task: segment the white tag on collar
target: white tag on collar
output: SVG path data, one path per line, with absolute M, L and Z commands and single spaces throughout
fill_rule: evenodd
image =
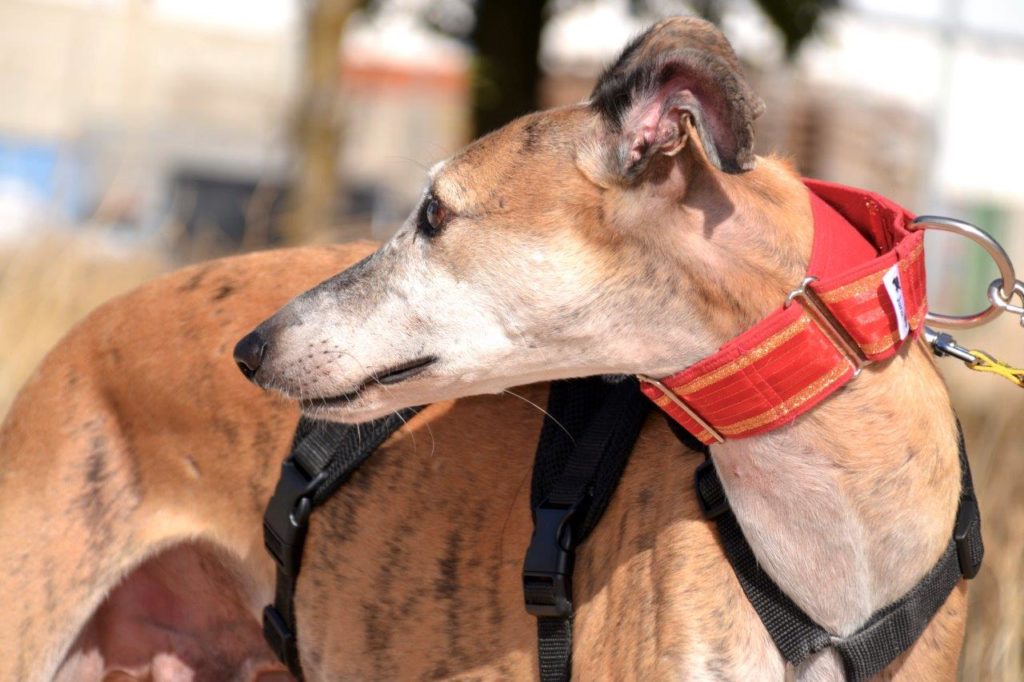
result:
M 897 263 L 884 273 L 882 280 L 886 291 L 892 304 L 896 316 L 900 341 L 904 339 L 908 336 L 910 329 L 906 311 L 906 306 L 900 276 L 899 266 Z

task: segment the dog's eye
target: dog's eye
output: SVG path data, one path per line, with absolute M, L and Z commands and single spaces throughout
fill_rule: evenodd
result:
M 448 209 L 436 198 L 432 196 L 428 196 L 422 207 L 418 226 L 421 232 L 429 236 L 434 236 L 440 232 L 447 222 L 450 216 Z

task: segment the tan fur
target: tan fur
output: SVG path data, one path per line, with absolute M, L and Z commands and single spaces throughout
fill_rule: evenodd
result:
M 236 258 L 184 270 L 102 308 L 58 346 L 20 396 L 0 433 L 0 543 L 12 550 L 0 586 L 8 617 L 0 620 L 0 680 L 45 680 L 116 580 L 168 545 L 202 539 L 222 552 L 240 577 L 224 586 L 249 602 L 244 616 L 255 626 L 257 610 L 272 592 L 272 567 L 261 546 L 260 514 L 292 432 L 294 409 L 241 381 L 227 357 L 238 334 L 301 288 L 363 256 L 368 246 L 338 248 L 311 248 Z M 485 679 L 523 679 L 535 675 L 535 627 L 521 606 L 520 561 L 529 535 L 528 474 L 541 416 L 526 403 L 508 396 L 470 399 L 432 407 L 376 454 L 342 491 L 315 513 L 298 598 L 302 651 L 324 679 L 478 675 Z M 690 485 L 698 456 L 684 452 L 657 417 L 645 429 L 614 501 L 580 555 L 577 567 L 576 665 L 580 678 L 672 679 L 682 675 L 752 679 L 742 671 L 782 669 L 715 541 L 712 527 L 699 517 Z M 959 590 L 909 655 L 885 679 L 952 679 L 965 616 L 964 591 Z M 89 485 L 90 443 L 101 433 L 109 439 L 104 480 L 96 489 Z M 102 517 L 94 519 L 82 508 L 87 495 L 97 495 Z M 521 389 L 523 396 L 542 405 L 544 387 Z M 230 287 L 221 308 L 211 300 Z M 206 633 L 215 644 L 224 633 Z
M 295 409 L 239 381 L 230 356 L 233 341 L 252 321 L 285 301 L 290 294 L 371 249 L 358 246 L 248 257 L 194 267 L 156 281 L 99 309 L 65 338 L 21 391 L 0 431 L 0 545 L 11 549 L 0 586 L 10 617 L 0 620 L 0 680 L 49 679 L 75 637 L 105 596 L 125 574 L 167 547 L 199 538 L 219 549 L 246 579 L 235 586 L 253 609 L 267 597 L 273 574 L 262 549 L 261 516 L 295 420 Z
M 258 642 L 257 613 L 273 592 L 273 569 L 261 546 L 260 518 L 298 414 L 292 405 L 244 383 L 229 360 L 233 341 L 293 295 L 371 252 L 369 244 L 260 254 L 206 264 L 157 281 L 97 311 L 54 350 L 20 395 L 0 432 L 0 545 L 10 553 L 0 590 L 7 612 L 0 622 L 0 679 L 32 680 L 97 678 L 103 673 L 171 679 L 183 663 L 216 680 L 230 667 L 243 679 L 279 672 Z M 527 311 L 541 328 L 587 346 L 542 376 L 641 371 L 666 374 L 737 334 L 776 306 L 804 273 L 813 229 L 805 189 L 784 162 L 760 158 L 751 172 L 730 176 L 715 170 L 696 135 L 651 160 L 642 182 L 624 182 L 607 151 L 620 136 L 581 104 L 528 116 L 471 145 L 433 174 L 433 189 L 458 216 L 429 249 L 429 267 L 488 297 L 495 310 Z M 300 651 L 309 679 L 528 679 L 536 676 L 535 623 L 523 610 L 519 570 L 529 534 L 529 476 L 544 388 L 535 384 L 509 396 L 438 400 L 383 446 L 343 489 L 314 514 L 297 595 Z M 838 632 L 849 632 L 921 578 L 948 542 L 959 484 L 953 422 L 944 388 L 923 348 L 915 346 L 863 375 L 795 424 L 770 434 L 717 446 L 712 453 L 740 522 L 762 565 L 808 614 Z M 681 447 L 658 415 L 649 418 L 615 498 L 594 534 L 580 550 L 576 571 L 575 674 L 579 679 L 837 679 L 836 661 L 827 653 L 788 673 L 744 595 L 693 498 L 692 475 L 699 458 Z M 271 319 L 297 363 L 278 358 L 270 385 L 301 395 L 345 387 L 338 356 L 306 357 L 319 326 L 372 323 L 351 312 L 380 292 L 367 286 L 358 297 L 304 296 Z M 956 590 L 916 645 L 880 677 L 901 680 L 953 680 L 965 620 L 965 589 Z M 429 375 L 378 390 L 384 410 L 419 402 L 432 388 Z M 686 38 L 696 27 L 669 22 L 638 47 L 637 58 Z M 420 246 L 406 225 L 380 258 Z M 374 353 L 415 334 L 391 331 L 374 336 Z M 528 339 L 533 330 L 520 325 L 509 336 Z M 583 331 L 595 329 L 601 344 L 590 344 Z M 133 638 L 129 652 L 114 634 Z M 418 334 L 432 327 L 416 317 Z

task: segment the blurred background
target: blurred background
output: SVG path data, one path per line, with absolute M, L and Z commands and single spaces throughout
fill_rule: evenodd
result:
M 662 15 L 699 14 L 719 23 L 731 39 L 755 88 L 769 105 L 758 126 L 759 152 L 789 155 L 805 175 L 875 189 L 918 213 L 945 214 L 974 222 L 998 237 L 1024 271 L 1024 147 L 1019 120 L 1024 110 L 1024 3 L 1019 0 L 566 0 L 379 0 L 0 0 L 0 416 L 46 351 L 92 307 L 154 276 L 192 261 L 271 246 L 361 238 L 384 239 L 398 227 L 422 191 L 425 170 L 473 138 L 527 111 L 585 99 L 599 71 L 632 37 Z M 962 663 L 963 680 L 1024 680 L 1024 500 L 1017 486 L 1024 472 L 1024 391 L 995 376 L 971 373 L 953 359 L 942 362 L 965 427 L 983 510 L 988 556 L 972 589 L 969 630 Z M 980 308 L 996 271 L 978 247 L 940 234 L 928 238 L 929 293 L 933 309 L 961 313 Z M 958 339 L 1024 364 L 1024 328 L 1008 317 Z

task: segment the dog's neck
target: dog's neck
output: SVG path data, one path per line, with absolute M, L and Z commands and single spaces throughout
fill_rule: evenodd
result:
M 923 348 L 918 346 L 880 366 L 869 368 L 844 389 L 793 424 L 761 436 L 732 441 L 712 447 L 712 455 L 735 514 L 762 567 L 812 618 L 837 634 L 850 634 L 878 609 L 903 595 L 934 565 L 950 540 L 959 490 L 959 476 L 955 424 L 943 386 Z
M 894 359 L 865 369 L 860 376 L 796 423 L 757 437 L 730 441 L 712 448 L 712 455 L 738 520 L 759 561 L 772 578 L 817 622 L 838 634 L 850 634 L 876 610 L 907 592 L 935 563 L 949 542 L 959 491 L 959 478 L 955 424 L 943 384 L 922 344 L 912 344 Z M 711 180 L 715 187 L 687 188 L 687 200 L 703 215 L 706 252 L 688 249 L 687 279 L 710 273 L 701 289 L 718 292 L 731 306 L 715 306 L 710 333 L 717 344 L 744 330 L 779 304 L 805 273 L 814 229 L 805 189 L 797 178 L 774 162 L 762 162 L 759 169 L 743 176 Z M 722 270 L 720 253 L 731 250 L 737 255 L 733 267 Z

